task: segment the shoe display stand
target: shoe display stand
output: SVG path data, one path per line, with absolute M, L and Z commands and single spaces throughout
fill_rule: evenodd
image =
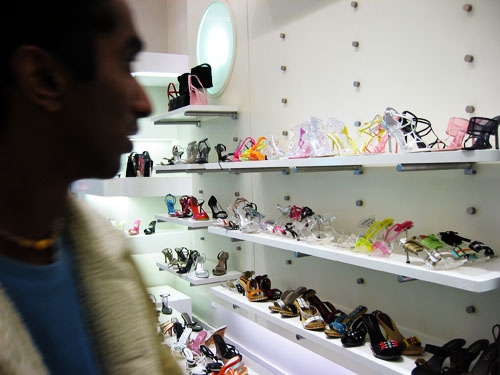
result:
M 216 220 L 195 220 L 191 218 L 184 218 L 172 217 L 167 214 L 156 214 L 155 217 L 158 221 L 168 222 L 180 225 L 186 226 L 190 229 L 199 229 L 206 228 L 216 223 Z
M 156 304 L 157 308 L 161 310 L 162 303 L 162 299 L 161 295 L 169 294 L 168 301 L 169 306 L 178 311 L 190 313 L 188 314 L 192 316 L 192 302 L 191 298 L 171 287 L 164 285 L 163 286 L 149 287 L 147 290 L 148 294 L 152 294 L 156 300 Z M 161 313 L 160 316 L 170 317 L 171 315 L 166 315 Z M 181 322 L 183 320 L 179 317 Z
M 161 271 L 167 271 L 172 274 L 180 278 L 189 282 L 191 286 L 197 286 L 202 285 L 215 284 L 232 280 L 238 279 L 241 275 L 241 271 L 230 270 L 229 269 L 225 275 L 218 276 L 214 276 L 211 270 L 215 267 L 215 263 L 205 263 L 205 268 L 209 273 L 210 276 L 207 278 L 201 278 L 197 277 L 193 271 L 183 274 L 178 273 L 175 269 L 168 267 L 165 263 L 157 262 L 156 264 Z
M 391 257 L 372 256 L 337 247 L 333 245 L 317 245 L 269 234 L 256 234 L 244 233 L 238 230 L 229 230 L 215 226 L 207 228 L 209 233 L 259 244 L 325 259 L 403 276 L 460 289 L 480 293 L 500 288 L 500 259 L 495 259 L 475 265 L 473 264 L 449 270 L 433 270 L 425 267 L 423 259 L 410 255 L 411 264 L 406 264 L 406 255 L 393 253 Z
M 200 121 L 206 121 L 221 117 L 229 117 L 233 119 L 237 118 L 238 111 L 237 107 L 231 106 L 209 105 L 191 105 L 182 107 L 175 110 L 157 115 L 151 117 L 151 121 L 156 125 L 172 125 L 193 124 L 200 126 Z
M 281 318 L 280 314 L 272 314 L 268 308 L 272 304 L 268 302 L 249 302 L 247 298 L 238 293 L 219 286 L 210 288 L 212 294 L 221 299 L 233 305 L 233 308 L 240 308 L 268 321 L 286 330 L 296 334 L 297 339 L 304 338 L 322 346 L 336 354 L 345 358 L 345 360 L 355 362 L 373 370 L 373 373 L 378 373 L 386 375 L 408 375 L 414 367 L 414 358 L 403 356 L 401 361 L 394 362 L 382 361 L 374 357 L 370 348 L 369 341 L 360 347 L 350 348 L 344 348 L 340 339 L 328 339 L 324 332 L 317 332 L 304 329 L 299 318 Z M 428 359 L 431 355 L 427 353 L 421 357 Z
M 192 180 L 191 176 L 177 176 L 168 178 L 154 177 L 131 177 L 107 179 L 103 180 L 95 179 L 90 179 L 78 180 L 71 185 L 72 192 L 107 197 L 119 196 L 128 197 L 151 197 L 164 196 L 166 185 L 172 194 L 177 195 L 186 194 L 191 195 L 193 190 L 192 187 Z

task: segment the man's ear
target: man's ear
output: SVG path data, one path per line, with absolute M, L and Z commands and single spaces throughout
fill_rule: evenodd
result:
M 49 112 L 56 112 L 61 110 L 65 90 L 68 85 L 68 76 L 67 72 L 63 67 L 51 54 L 36 46 L 26 45 L 18 48 L 11 57 L 11 65 L 15 81 L 22 94 L 36 105 Z

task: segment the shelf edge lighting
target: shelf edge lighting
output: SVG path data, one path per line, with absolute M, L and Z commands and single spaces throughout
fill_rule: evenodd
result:
M 136 60 L 133 64 L 132 70 L 132 75 L 141 81 L 145 80 L 145 83 L 151 85 L 164 85 L 165 81 L 169 81 L 187 71 L 188 71 L 188 55 L 143 52 L 138 55 Z

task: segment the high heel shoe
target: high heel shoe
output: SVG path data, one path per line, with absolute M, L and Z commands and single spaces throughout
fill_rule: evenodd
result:
M 203 327 L 197 322 L 192 320 L 191 316 L 186 312 L 182 312 L 181 316 L 184 321 L 184 326 L 190 328 L 195 332 L 198 332 L 203 330 Z
M 448 122 L 446 133 L 449 137 L 443 141 L 446 142 L 451 138 L 450 142 L 445 148 L 440 150 L 450 151 L 451 150 L 460 150 L 462 147 L 463 140 L 467 132 L 469 121 L 468 119 L 464 118 L 455 117 L 451 117 Z
M 361 305 L 357 307 L 351 312 L 347 316 L 346 314 L 342 314 L 329 324 L 329 329 L 325 329 L 325 334 L 329 337 L 339 338 L 343 337 L 348 329 L 352 326 L 354 322 L 367 312 L 367 308 Z
M 351 328 L 346 331 L 344 335 L 341 339 L 343 346 L 348 347 L 355 347 L 364 345 L 365 339 L 367 333 L 367 329 L 364 323 L 362 316 L 356 320 L 351 326 Z
M 165 197 L 165 203 L 167 206 L 169 216 L 174 217 L 178 217 L 182 214 L 180 212 L 175 209 L 176 198 L 175 196 L 171 194 L 167 194 Z
M 201 164 L 208 163 L 208 155 L 211 149 L 208 144 L 208 138 L 205 138 L 198 143 L 198 155 L 194 162 L 197 164 Z
M 470 374 L 468 371 L 471 364 L 479 355 L 481 352 L 489 346 L 489 341 L 486 339 L 481 339 L 474 342 L 467 348 L 461 348 L 451 354 L 450 359 L 450 367 L 443 366 L 442 373 L 448 375 L 461 375 L 466 373 Z
M 190 208 L 190 199 L 191 197 L 187 195 L 183 195 L 180 199 L 181 209 L 182 210 L 180 214 L 177 216 L 180 218 L 188 218 L 193 216 L 193 213 L 191 209 Z
M 240 157 L 243 153 L 245 151 L 255 145 L 255 140 L 251 137 L 247 137 L 240 143 L 233 155 L 230 159 L 235 162 L 241 161 Z
M 315 307 L 319 311 L 321 316 L 326 324 L 330 324 L 335 320 L 338 315 L 342 313 L 342 311 L 336 309 L 333 304 L 327 301 L 321 301 L 314 290 L 308 290 L 304 295 L 304 299 L 310 304 Z
M 142 222 L 139 220 L 135 220 L 137 221 L 134 221 L 132 228 L 128 229 L 129 236 L 130 235 L 138 235 L 139 231 L 140 223 Z
M 198 154 L 198 143 L 195 141 L 191 141 L 193 142 L 189 142 L 186 148 L 186 157 L 185 164 L 193 164 Z
M 179 267 L 177 273 L 182 274 L 189 273 L 199 254 L 198 251 L 191 251 L 187 259 L 186 264 L 185 266 Z
M 275 288 L 271 288 L 271 280 L 266 276 L 268 275 L 263 275 L 259 276 L 256 276 L 255 279 L 257 283 L 258 286 L 266 296 L 268 300 L 278 300 L 281 298 L 282 294 L 281 290 Z
M 212 215 L 213 219 L 226 219 L 228 216 L 226 212 L 222 208 L 215 197 L 215 196 L 212 195 L 208 200 L 208 204 L 212 211 Z
M 239 356 L 241 360 L 241 355 L 234 345 L 228 344 L 227 344 L 221 336 L 216 334 L 213 338 L 214 344 L 215 342 L 217 356 L 225 363 L 230 359 L 236 356 Z
M 324 321 L 319 313 L 318 309 L 306 302 L 304 298 L 300 297 L 294 302 L 301 319 L 304 328 L 308 330 L 323 330 L 326 325 Z
M 168 315 L 172 314 L 172 310 L 173 311 L 171 307 L 169 307 L 168 298 L 171 295 L 169 294 L 164 294 L 166 295 L 161 295 L 162 299 L 162 313 Z
M 421 342 L 419 338 L 415 336 L 405 338 L 401 333 L 391 317 L 381 311 L 377 310 L 372 313 L 374 313 L 379 323 L 382 327 L 386 334 L 386 338 L 396 341 L 398 345 L 401 349 L 401 354 L 406 355 L 419 355 L 423 353 L 425 349 L 421 346 Z
M 190 350 L 199 355 L 201 355 L 200 346 L 204 341 L 207 335 L 207 331 L 203 330 L 201 330 L 196 337 L 195 340 L 193 340 L 187 345 Z M 193 331 L 195 331 L 194 328 Z
M 216 152 L 218 156 L 218 162 L 230 162 L 232 161 L 230 157 L 234 155 L 234 153 L 225 153 L 226 151 L 226 146 L 223 144 L 217 144 L 215 147 Z
M 163 256 L 164 254 L 165 262 L 167 265 L 168 266 L 174 262 L 174 258 L 173 256 L 172 249 L 168 248 L 166 248 L 162 250 Z
M 213 340 L 215 335 L 220 335 L 223 339 L 227 328 L 227 325 L 224 325 L 208 333 L 205 340 L 204 340 L 203 344 L 208 347 L 213 344 Z
M 469 124 L 467 130 L 469 137 L 464 141 L 464 145 L 463 150 L 470 150 L 491 149 L 492 146 L 489 140 L 490 136 L 493 135 L 495 136 L 495 149 L 499 149 L 498 138 L 498 128 L 500 124 L 500 115 L 492 119 L 483 117 L 470 117 Z M 469 146 L 465 146 L 470 141 L 473 143 Z
M 492 327 L 492 332 L 494 341 L 485 348 L 479 358 L 470 371 L 467 375 L 477 375 L 500 374 L 500 324 L 497 324 Z M 495 330 L 499 331 L 495 336 Z
M 195 276 L 199 278 L 209 278 L 209 271 L 204 269 L 204 265 L 206 260 L 206 256 L 204 254 L 200 254 L 197 258 L 194 267 Z
M 427 362 L 424 358 L 419 358 L 414 362 L 417 366 L 412 370 L 411 375 L 440 375 L 443 362 L 456 351 L 463 347 L 465 344 L 465 340 L 460 338 L 456 338 L 448 342 L 441 347 L 436 346 L 428 344 L 425 347 L 425 351 L 434 354 Z
M 218 259 L 218 263 L 216 266 L 212 271 L 213 275 L 216 276 L 221 276 L 226 274 L 227 272 L 227 261 L 229 257 L 229 253 L 223 251 L 218 254 L 217 259 Z
M 177 263 L 181 268 L 181 265 L 185 265 L 189 256 L 190 252 L 186 247 L 181 247 L 183 248 L 176 248 L 174 249 L 177 255 Z
M 182 146 L 174 145 L 172 149 L 172 155 L 173 153 L 172 162 L 174 165 L 179 164 L 183 164 L 184 162 L 181 158 L 184 153 L 184 150 L 180 147 Z
M 147 235 L 150 235 L 155 233 L 156 220 L 152 221 L 151 221 L 148 227 L 149 228 L 144 229 L 144 233 Z
M 204 202 L 205 201 L 201 200 L 198 201 L 196 197 L 192 196 L 189 199 L 189 207 L 193 215 L 193 219 L 196 220 L 209 220 L 209 217 L 205 210 L 204 210 L 202 206 Z
M 368 314 L 364 314 L 362 318 L 368 334 L 370 339 L 371 347 L 373 353 L 375 357 L 381 359 L 389 361 L 394 361 L 399 359 L 401 355 L 401 350 L 396 341 L 392 340 L 386 341 L 380 330 L 379 324 L 376 316 L 372 313 Z

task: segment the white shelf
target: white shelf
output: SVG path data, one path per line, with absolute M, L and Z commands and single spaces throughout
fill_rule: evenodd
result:
M 157 115 L 151 117 L 151 121 L 156 125 L 158 124 L 162 125 L 167 124 L 199 124 L 199 122 L 211 120 L 220 117 L 228 117 L 236 119 L 238 110 L 235 106 L 205 105 L 190 105 L 188 106 L 182 107 L 175 110 Z
M 175 224 L 186 226 L 189 228 L 198 229 L 202 228 L 206 228 L 218 222 L 215 220 L 195 220 L 191 218 L 184 218 L 172 217 L 167 214 L 156 214 L 155 217 L 157 220 L 174 223 Z
M 193 190 L 192 185 L 192 176 L 170 176 L 168 177 L 133 177 L 106 179 L 105 180 L 95 179 L 86 179 L 75 181 L 71 186 L 71 190 L 75 192 L 106 197 L 118 196 L 133 197 L 157 197 L 166 195 L 168 193 L 175 195 L 184 195 L 182 194 L 192 195 Z
M 402 356 L 400 361 L 392 362 L 381 360 L 374 357 L 370 348 L 369 339 L 367 334 L 366 342 L 363 346 L 351 348 L 344 348 L 340 339 L 328 339 L 324 332 L 320 331 L 312 331 L 304 329 L 299 318 L 291 318 L 287 319 L 281 318 L 280 314 L 272 314 L 268 308 L 272 304 L 267 302 L 249 302 L 247 298 L 238 293 L 223 287 L 219 286 L 209 288 L 213 294 L 225 301 L 237 306 L 287 330 L 299 335 L 330 350 L 336 354 L 343 357 L 348 361 L 352 361 L 365 366 L 371 368 L 378 373 L 386 375 L 408 375 L 415 366 L 414 362 L 415 358 Z M 429 358 L 430 354 L 427 353 L 419 357 Z
M 171 287 L 166 285 L 151 287 L 147 288 L 147 293 L 155 296 L 157 308 L 161 308 L 162 304 L 162 300 L 161 295 L 170 294 L 169 299 L 169 307 L 172 307 L 177 310 L 183 312 L 187 312 L 192 316 L 192 302 L 191 298 Z M 160 316 L 170 317 L 172 315 L 166 315 L 161 313 Z
M 139 53 L 135 62 L 133 62 L 133 71 L 132 75 L 144 86 L 161 86 L 166 87 L 171 82 L 176 82 L 178 76 L 184 72 L 188 71 L 188 55 L 171 54 L 148 52 Z
M 172 230 L 162 231 L 158 230 L 158 226 L 157 224 L 155 233 L 150 235 L 145 235 L 142 229 L 140 234 L 132 236 L 128 235 L 129 241 L 131 245 L 133 254 L 145 254 L 158 253 L 167 246 L 172 248 L 184 246 L 189 240 L 189 232 L 186 230 L 178 230 L 174 231 Z
M 209 172 L 224 171 L 236 173 L 241 172 L 245 172 L 245 170 L 256 172 L 270 170 L 289 169 L 295 173 L 297 168 L 304 168 L 304 170 L 316 168 L 333 168 L 337 167 L 354 169 L 360 167 L 400 167 L 400 165 L 425 164 L 437 167 L 441 164 L 444 164 L 443 169 L 446 169 L 446 164 L 487 163 L 495 163 L 500 161 L 500 150 L 489 150 L 467 151 L 459 150 L 457 151 L 423 152 L 417 153 L 387 154 L 369 154 L 345 156 L 324 157 L 320 158 L 285 159 L 256 161 L 238 162 L 209 163 L 205 164 L 188 164 L 169 166 L 155 167 L 156 173 L 189 172 Z
M 213 234 L 242 240 L 285 250 L 311 255 L 317 257 L 370 269 L 413 278 L 420 280 L 478 293 L 494 290 L 500 288 L 500 259 L 495 259 L 487 262 L 459 267 L 455 269 L 445 270 L 432 270 L 425 267 L 424 260 L 411 256 L 411 264 L 406 264 L 406 256 L 401 254 L 394 254 L 390 258 L 371 256 L 332 246 L 307 244 L 308 243 L 264 233 L 260 234 L 249 234 L 234 230 L 229 230 L 218 227 L 209 227 L 208 232 Z
M 212 274 L 212 270 L 216 265 L 207 261 L 204 266 L 207 271 L 209 271 L 209 278 L 198 278 L 193 271 L 189 273 L 185 274 L 181 274 L 177 273 L 177 270 L 168 267 L 165 263 L 157 262 L 156 265 L 161 269 L 167 271 L 172 274 L 176 276 L 189 282 L 193 286 L 221 283 L 230 280 L 234 280 L 239 279 L 242 273 L 241 271 L 228 270 L 226 274 L 221 276 L 215 276 Z

